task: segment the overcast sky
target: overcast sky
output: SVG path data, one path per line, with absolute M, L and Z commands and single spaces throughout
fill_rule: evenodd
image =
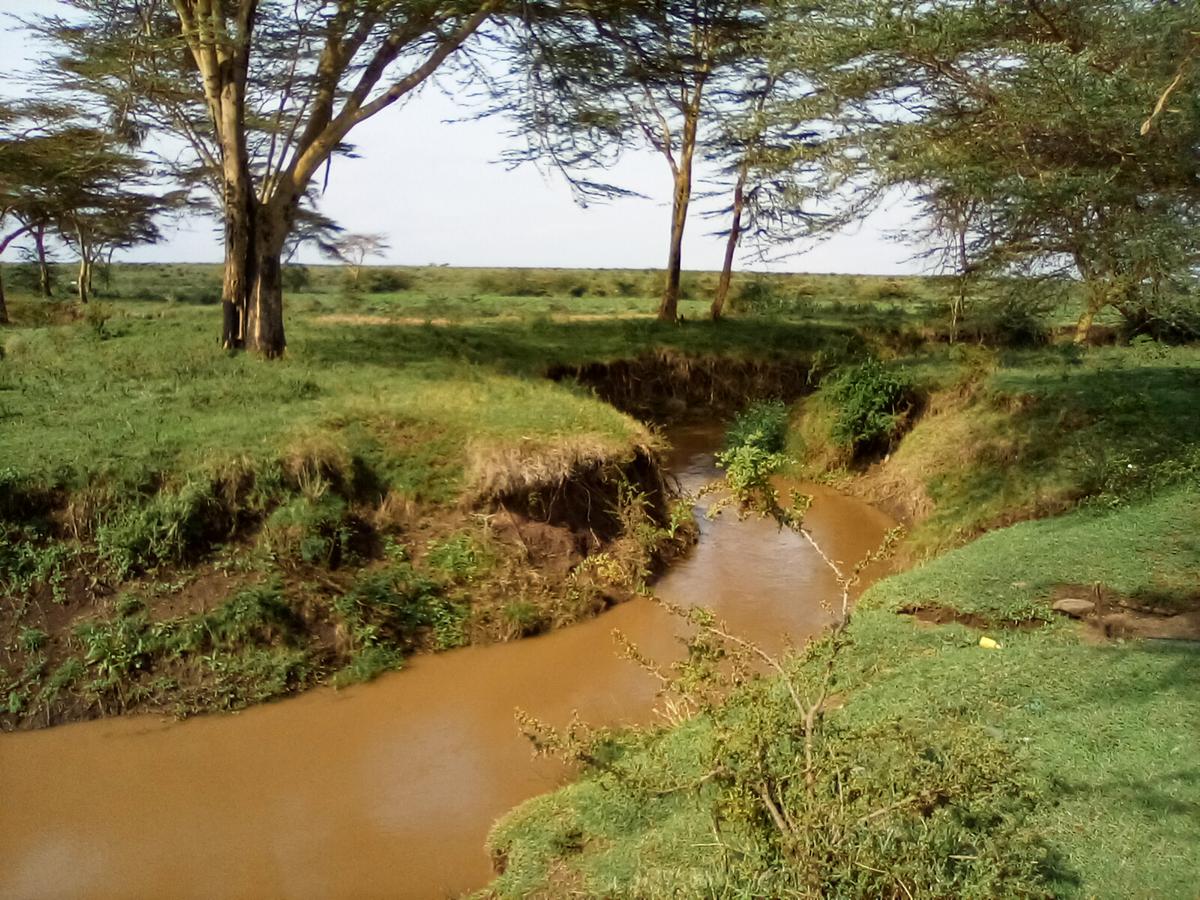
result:
M 649 153 L 628 155 L 608 179 L 650 197 L 579 207 L 564 182 L 529 165 L 513 171 L 497 161 L 512 141 L 501 118 L 453 123 L 463 112 L 452 98 L 432 86 L 402 108 L 391 108 L 355 130 L 351 136 L 361 158 L 335 160 L 321 209 L 351 231 L 386 233 L 392 246 L 385 261 L 395 264 L 445 263 L 461 266 L 591 267 L 662 267 L 666 262 L 671 178 L 664 159 Z M 905 226 L 912 210 L 897 202 L 851 232 L 769 265 L 745 257 L 747 267 L 816 272 L 895 273 L 920 271 L 920 264 L 907 261 L 912 250 L 887 238 L 887 232 Z M 126 259 L 149 261 L 218 261 L 221 257 L 215 233 L 207 221 L 174 231 L 162 245 L 134 250 Z M 718 225 L 693 211 L 685 237 L 684 268 L 719 269 L 723 254 L 723 240 L 710 234 Z M 9 73 L 28 65 L 31 49 L 22 34 L 0 31 L 0 59 Z M 54 11 L 55 0 L 0 0 L 0 11 L 19 14 Z M 20 91 L 20 78 L 0 90 Z

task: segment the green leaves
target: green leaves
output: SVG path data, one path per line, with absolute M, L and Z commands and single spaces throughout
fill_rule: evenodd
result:
M 829 389 L 829 396 L 837 408 L 837 414 L 832 426 L 832 437 L 835 443 L 855 453 L 873 448 L 886 446 L 895 437 L 907 418 L 913 406 L 913 387 L 904 375 L 885 368 L 878 360 L 870 360 L 848 370 L 836 377 Z

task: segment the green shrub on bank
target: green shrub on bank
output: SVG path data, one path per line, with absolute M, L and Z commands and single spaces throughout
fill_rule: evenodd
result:
M 465 627 L 469 606 L 447 596 L 443 584 L 417 571 L 409 562 L 398 560 L 384 568 L 363 573 L 346 593 L 332 600 L 332 608 L 342 622 L 355 657 L 370 648 L 388 647 L 408 652 L 417 648 L 426 634 L 435 649 L 449 649 L 467 643 Z M 372 659 L 382 658 L 372 650 Z
M 867 450 L 885 448 L 897 437 L 911 412 L 914 404 L 914 388 L 907 376 L 886 367 L 877 360 L 872 359 L 836 375 L 826 389 L 827 396 L 836 409 L 830 435 L 834 443 L 856 455 Z
M 265 543 L 277 556 L 297 558 L 307 563 L 336 568 L 349 554 L 351 540 L 354 530 L 349 518 L 347 505 L 344 499 L 331 493 L 323 493 L 320 497 L 299 496 L 274 511 L 267 520 L 264 530 Z

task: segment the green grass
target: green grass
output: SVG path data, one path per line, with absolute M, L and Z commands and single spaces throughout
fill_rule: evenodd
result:
M 1001 621 L 1048 608 L 1048 589 L 1061 582 L 1102 580 L 1135 597 L 1159 591 L 1163 577 L 1192 576 L 1200 569 L 1195 490 L 1183 487 L 1155 500 L 1109 512 L 1082 511 L 1056 520 L 1013 526 L 877 586 L 862 600 L 837 667 L 836 687 L 846 704 L 830 717 L 834 741 L 852 753 L 864 779 L 885 777 L 871 751 L 857 747 L 857 737 L 898 722 L 933 747 L 967 741 L 960 765 L 979 765 L 994 752 L 1017 763 L 1024 779 L 1020 790 L 997 791 L 991 800 L 1009 819 L 999 836 L 966 818 L 957 824 L 958 839 L 992 876 L 1019 859 L 1035 860 L 1041 888 L 1059 896 L 1192 898 L 1196 883 L 1194 847 L 1200 814 L 1200 771 L 1190 753 L 1200 732 L 1200 674 L 1195 646 L 1155 642 L 1094 646 L 1082 643 L 1071 626 L 1060 621 L 1030 630 L 995 627 L 987 631 L 1004 645 L 998 652 L 978 647 L 979 631 L 961 625 L 923 626 L 891 611 L 898 606 L 931 603 Z M 703 774 L 712 757 L 737 765 L 729 749 L 713 750 L 713 723 L 739 714 L 740 702 L 676 728 L 626 739 L 618 778 L 592 773 L 575 785 L 520 807 L 496 827 L 490 843 L 510 867 L 492 886 L 500 896 L 551 896 L 566 885 L 596 895 L 667 897 L 682 883 L 689 891 L 734 896 L 760 896 L 754 880 L 716 847 L 711 816 L 719 799 L 707 787 L 648 798 L 638 787 L 637 772 L 654 772 L 652 784 L 687 784 Z M 866 892 L 854 887 L 851 870 L 825 869 L 830 896 L 867 896 L 932 877 L 927 895 L 1009 895 L 1009 889 L 954 888 L 912 865 L 912 849 L 897 829 L 885 880 Z M 874 796 L 904 796 L 932 776 L 925 772 Z M 819 671 L 820 658 L 798 664 L 802 683 Z M 727 824 L 722 833 L 730 846 L 751 838 Z M 915 847 L 924 849 L 938 826 L 933 818 Z M 760 696 L 750 707 L 761 712 L 769 703 Z M 986 784 L 972 784 L 975 795 L 987 795 Z
M 1200 420 L 1193 408 L 1200 389 L 1200 352 L 1194 347 L 1151 346 L 993 351 L 967 347 L 926 349 L 889 360 L 888 366 L 917 385 L 925 407 L 901 441 L 879 451 L 875 461 L 889 451 L 886 462 L 871 474 L 875 489 L 919 519 L 912 545 L 925 552 L 937 551 L 1014 521 L 1060 513 L 1081 504 L 1112 507 L 1179 482 L 1200 479 Z M 805 461 L 804 472 L 845 474 L 854 461 L 837 442 L 837 430 L 842 408 L 828 384 L 805 402 L 788 450 Z
M 0 683 L 10 725 L 143 708 L 189 711 L 243 707 L 320 681 L 349 684 L 401 666 L 409 653 L 531 633 L 574 620 L 595 606 L 581 585 L 553 585 L 471 516 L 479 492 L 505 470 L 563 472 L 584 460 L 626 459 L 653 434 L 585 389 L 545 378 L 550 368 L 668 352 L 724 358 L 799 357 L 821 375 L 870 352 L 912 381 L 925 406 L 864 484 L 920 514 L 913 546 L 928 553 L 974 541 L 877 586 L 862 600 L 836 671 L 841 700 L 820 740 L 819 796 L 838 800 L 811 806 L 795 785 L 798 724 L 777 682 L 756 683 L 728 704 L 672 729 L 607 736 L 599 746 L 609 768 L 517 809 L 492 835 L 509 866 L 494 888 L 505 896 L 587 894 L 633 896 L 812 894 L 814 883 L 831 896 L 1013 896 L 1041 888 L 1066 896 L 1194 897 L 1200 775 L 1188 755 L 1200 731 L 1195 647 L 1160 643 L 1087 644 L 1047 610 L 1058 585 L 1094 585 L 1159 606 L 1194 602 L 1197 595 L 1200 355 L 1195 347 L 988 349 L 930 344 L 944 329 L 950 281 L 833 276 L 739 276 L 728 322 L 705 322 L 714 273 L 687 273 L 682 326 L 652 321 L 658 272 L 417 268 L 369 271 L 357 292 L 333 266 L 289 273 L 287 357 L 272 365 L 217 351 L 216 266 L 116 266 L 88 312 L 28 297 L 28 272 L 7 266 L 16 327 L 0 332 L 0 589 L 7 601 Z M 742 770 L 784 773 L 782 795 L 819 841 L 786 855 L 736 778 L 701 779 L 732 752 Z M 855 463 L 830 450 L 839 407 L 828 390 L 804 402 L 786 451 L 822 468 Z M 640 582 L 651 546 L 672 528 L 640 516 L 621 524 L 642 554 L 633 560 L 595 554 L 588 578 L 633 567 Z M 986 337 L 1025 329 L 1024 313 L 973 302 L 967 333 Z M 968 625 L 925 626 L 897 611 L 925 605 L 968 615 L 1005 646 L 989 653 Z M 872 811 L 926 789 L 938 795 L 928 810 Z M 1068 323 L 1074 312 L 1067 296 L 1031 332 Z M 809 683 L 820 666 L 820 649 L 790 664 Z M 719 807 L 725 829 L 714 839 L 712 812 Z

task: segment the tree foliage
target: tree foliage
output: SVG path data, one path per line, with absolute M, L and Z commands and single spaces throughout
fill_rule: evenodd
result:
M 952 262 L 964 273 L 1079 277 L 1087 294 L 1076 336 L 1085 340 L 1095 314 L 1109 305 L 1130 311 L 1196 265 L 1193 232 L 1197 216 L 1200 113 L 1194 94 L 1175 93 L 1142 134 L 1140 127 L 1192 51 L 1200 21 L 1195 5 L 1123 0 L 1025 0 L 1017 2 L 834 0 L 803 31 L 775 31 L 772 47 L 787 68 L 804 72 L 829 105 L 815 115 L 825 180 L 850 185 L 859 211 L 898 186 L 913 192 Z M 787 99 L 772 112 L 789 122 L 815 114 Z

